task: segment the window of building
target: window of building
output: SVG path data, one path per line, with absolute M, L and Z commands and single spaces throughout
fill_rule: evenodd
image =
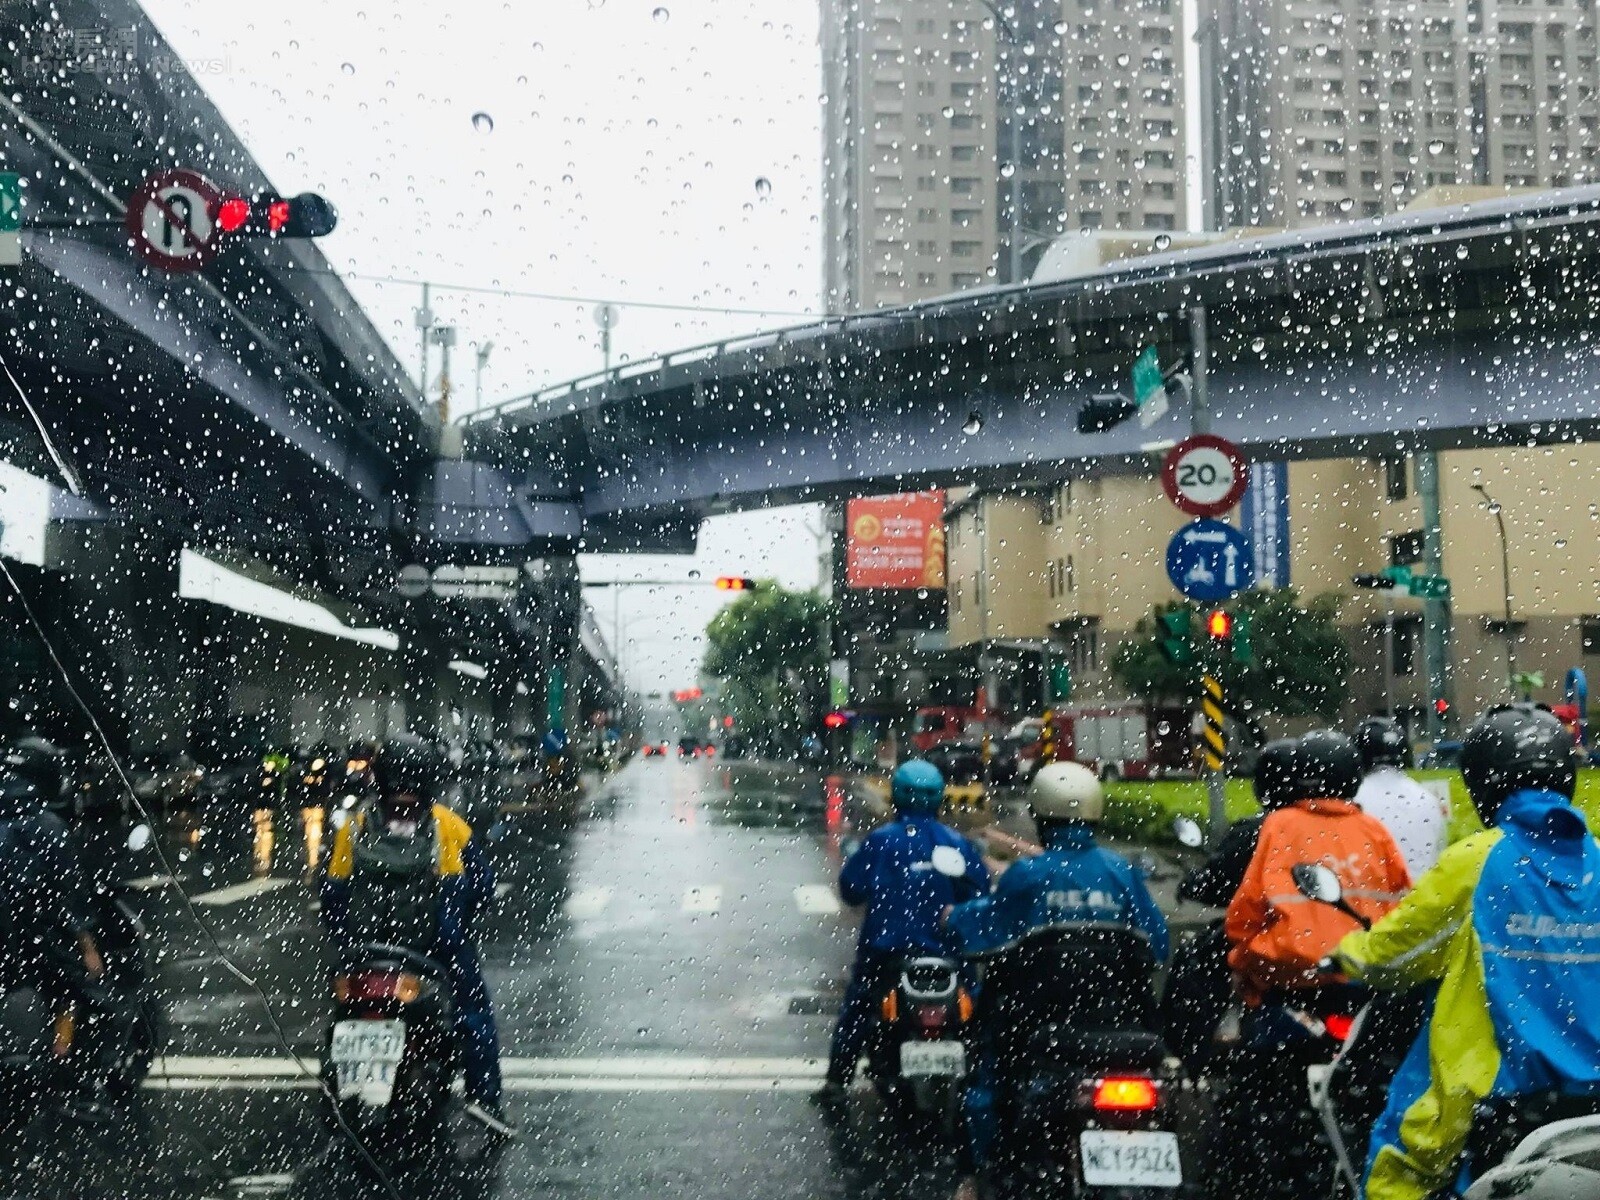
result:
M 1068 638 L 1068 655 L 1074 675 L 1086 676 L 1099 670 L 1099 653 L 1098 618 L 1091 618 L 1082 625 L 1072 630 Z
M 968 196 L 977 194 L 980 183 L 979 179 L 972 177 L 951 177 L 951 189 L 954 194 Z
M 1393 657 L 1394 673 L 1396 677 L 1410 676 L 1415 672 L 1421 640 L 1422 624 L 1420 619 L 1413 617 L 1397 618 L 1394 624 L 1393 647 Z
M 929 272 L 917 272 L 917 284 L 922 287 L 933 287 L 937 286 L 937 277 L 935 273 Z
M 972 240 L 959 240 L 951 242 L 951 253 L 953 257 L 974 257 L 981 253 L 983 243 Z
M 1424 535 L 1421 529 L 1393 535 L 1389 539 L 1389 553 L 1391 565 L 1412 565 L 1422 562 L 1424 551 Z
M 976 286 L 982 281 L 980 275 L 973 273 L 956 273 L 951 276 L 953 288 L 958 289 Z

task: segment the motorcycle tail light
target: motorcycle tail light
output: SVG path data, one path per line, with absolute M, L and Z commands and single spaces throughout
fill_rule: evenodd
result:
M 959 1020 L 963 1023 L 969 1022 L 974 1014 L 974 1003 L 969 993 L 964 989 L 959 989 L 957 997 L 957 1009 Z
M 372 971 L 337 976 L 333 981 L 334 998 L 341 1003 L 368 1003 L 389 1000 L 409 1003 L 420 997 L 422 980 L 416 975 L 408 972 Z
M 934 1005 L 920 1005 L 917 1012 L 918 1024 L 923 1031 L 933 1031 L 942 1030 L 947 1020 L 946 1010 L 942 1006 Z
M 1153 1110 L 1159 1102 L 1159 1088 L 1153 1080 L 1137 1076 L 1112 1076 L 1096 1080 L 1091 1102 L 1092 1106 L 1096 1111 L 1111 1112 L 1141 1112 Z
M 898 1020 L 898 993 L 890 990 L 883 998 L 880 1005 L 880 1012 L 885 1021 L 892 1023 Z
M 1355 1020 L 1353 1016 L 1342 1014 L 1332 1014 L 1324 1017 L 1324 1025 L 1329 1035 L 1341 1043 L 1348 1039 L 1354 1027 Z

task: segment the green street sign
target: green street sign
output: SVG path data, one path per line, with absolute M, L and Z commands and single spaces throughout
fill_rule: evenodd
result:
M 21 229 L 21 201 L 20 174 L 13 172 L 0 172 L 0 233 L 14 233 Z
M 1154 347 L 1146 347 L 1134 364 L 1132 371 L 1133 397 L 1136 405 L 1142 408 L 1145 404 L 1159 393 L 1164 399 L 1165 388 L 1158 356 Z
M 1050 691 L 1052 702 L 1069 700 L 1071 696 L 1071 675 L 1069 663 L 1051 663 L 1049 671 Z
M 1451 584 L 1447 577 L 1440 576 L 1426 576 L 1411 576 L 1405 582 L 1410 594 L 1417 598 L 1449 601 L 1451 597 Z
M 1400 587 L 1408 587 L 1412 576 L 1412 572 L 1410 566 L 1391 566 L 1380 572 L 1381 575 L 1392 580 Z

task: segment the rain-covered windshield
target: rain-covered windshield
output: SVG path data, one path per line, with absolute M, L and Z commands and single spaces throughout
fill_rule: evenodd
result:
M 1600 857 L 1587 673 L 1600 667 L 1600 551 L 1594 322 L 1600 251 L 1600 56 L 1593 0 L 787 0 L 545 0 L 538 4 L 214 6 L 185 0 L 0 0 L 0 1069 L 1 1173 L 30 1197 L 215 1200 L 261 1197 L 1183 1197 L 1508 1195 L 1539 1177 L 1600 1196 L 1586 1139 L 1600 1123 Z

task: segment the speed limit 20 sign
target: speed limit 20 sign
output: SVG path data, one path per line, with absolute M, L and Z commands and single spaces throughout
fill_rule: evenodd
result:
M 1168 452 L 1162 465 L 1162 486 L 1169 500 L 1182 511 L 1197 517 L 1214 517 L 1234 507 L 1242 497 L 1248 483 L 1248 467 L 1237 446 L 1223 438 L 1201 433 L 1185 439 Z

